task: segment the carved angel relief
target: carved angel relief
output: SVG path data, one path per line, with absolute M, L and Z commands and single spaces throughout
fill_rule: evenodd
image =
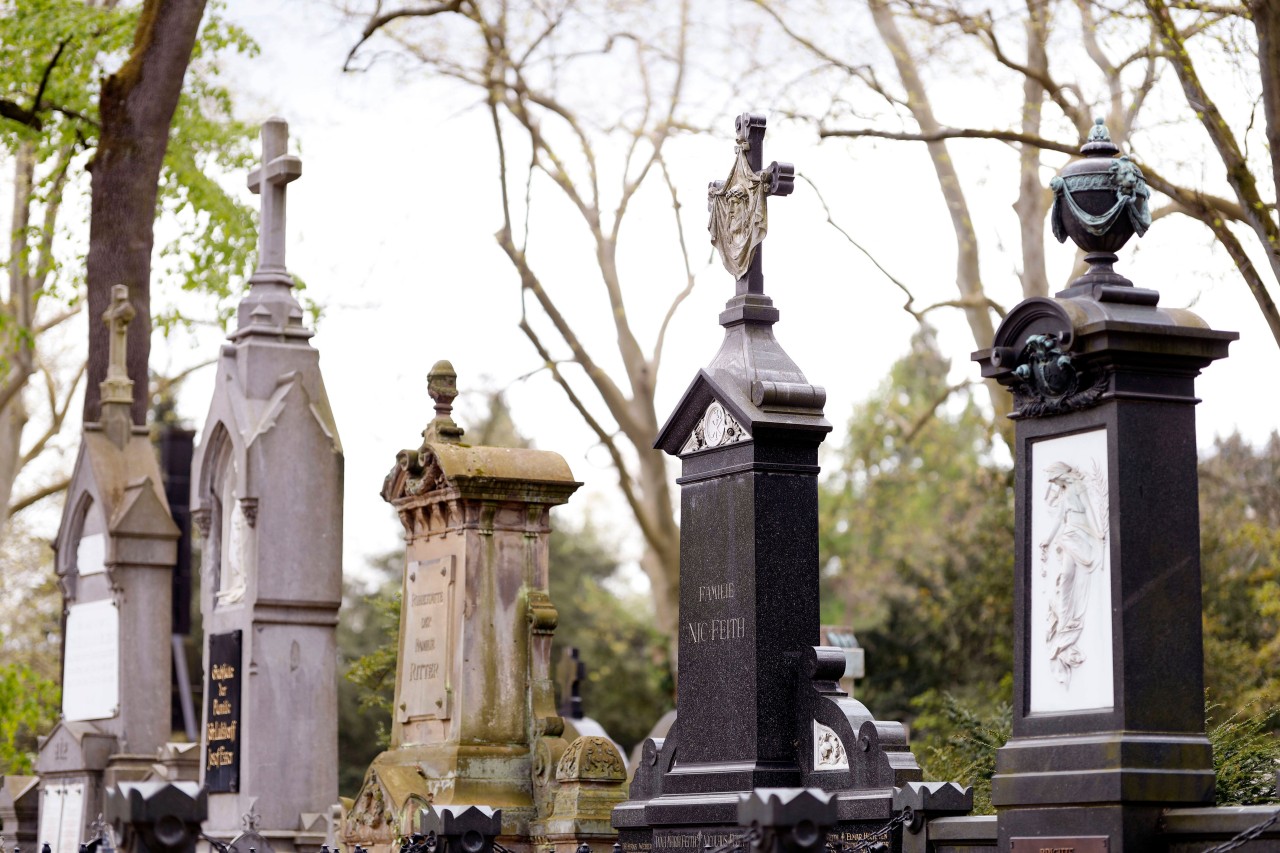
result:
M 713 400 L 708 406 L 702 417 L 695 426 L 688 439 L 680 451 L 680 455 L 739 442 L 750 438 L 746 431 L 719 401 Z

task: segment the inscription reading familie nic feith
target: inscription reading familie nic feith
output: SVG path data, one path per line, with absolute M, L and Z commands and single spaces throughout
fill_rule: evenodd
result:
M 688 621 L 685 628 L 693 644 L 742 639 L 746 632 L 746 620 L 742 617 L 727 617 Z M 712 603 L 736 599 L 736 589 L 732 582 L 697 586 L 698 604 Z

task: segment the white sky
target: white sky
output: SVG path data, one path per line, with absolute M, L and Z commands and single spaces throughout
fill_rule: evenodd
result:
M 340 73 L 356 31 L 313 0 L 230 0 L 226 14 L 259 41 L 262 56 L 233 64 L 230 75 L 243 116 L 257 122 L 275 113 L 288 119 L 305 174 L 288 189 L 288 262 L 326 309 L 313 343 L 317 349 L 346 453 L 345 560 L 347 572 L 360 572 L 365 556 L 397 548 L 401 530 L 377 492 L 399 449 L 416 446 L 432 411 L 424 377 L 435 359 L 449 358 L 458 371 L 461 390 L 507 386 L 516 423 L 541 448 L 559 451 L 585 486 L 568 510 L 624 519 L 607 459 L 557 388 L 543 375 L 516 382 L 539 363 L 519 330 L 519 282 L 492 237 L 500 224 L 492 138 L 485 112 L 468 108 L 475 95 L 379 66 L 366 75 Z M 825 213 L 808 187 L 798 181 L 795 195 L 771 204 L 765 287 L 783 313 L 776 335 L 812 382 L 828 388 L 827 415 L 840 432 L 854 405 L 874 388 L 905 349 L 915 323 L 901 309 L 900 293 L 826 224 Z M 770 129 L 764 160 L 789 160 L 820 184 L 840 223 L 900 277 L 912 283 L 923 303 L 955 297 L 953 238 L 931 171 L 918 145 L 818 142 L 810 130 L 781 125 Z M 1214 327 L 1241 331 L 1230 360 L 1210 367 L 1198 384 L 1200 444 L 1237 426 L 1252 440 L 1261 440 L 1276 426 L 1276 408 L 1258 377 L 1275 374 L 1279 355 L 1244 285 L 1201 230 L 1171 216 L 1123 251 L 1119 269 L 1139 284 L 1159 288 L 1168 306 L 1191 304 Z M 651 347 L 660 315 L 682 282 L 669 212 L 657 196 L 644 204 L 622 257 L 624 281 L 641 344 Z M 1017 246 L 1016 224 L 1009 209 L 1015 188 L 981 142 L 953 147 L 983 236 L 984 273 L 993 297 L 1009 307 L 1019 299 L 1014 259 L 1000 248 Z M 718 262 L 705 271 L 670 331 L 659 386 L 659 414 L 663 419 L 696 372 L 716 351 L 722 332 L 715 319 L 733 284 Z M 570 253 L 554 257 L 547 248 L 536 260 L 557 297 L 582 326 L 590 348 L 605 360 L 612 336 L 598 280 Z M 731 126 L 718 138 L 685 139 L 668 152 L 686 207 L 700 212 L 707 181 L 726 174 L 732 162 Z M 978 375 L 967 359 L 973 343 L 959 315 L 936 315 L 956 377 Z M 211 334 L 196 347 L 157 340 L 153 358 L 162 370 L 213 356 L 220 341 Z M 202 425 L 213 375 L 207 370 L 187 384 L 179 410 L 192 424 Z M 548 204 L 536 223 L 533 245 L 539 248 L 578 224 Z M 689 218 L 686 233 L 699 263 L 706 260 L 701 213 Z M 1073 252 L 1050 242 L 1051 279 L 1064 280 Z M 740 110 L 767 111 L 770 104 L 743 103 Z M 633 558 L 639 546 L 632 534 L 623 546 Z M 467 426 L 467 400 L 462 399 L 457 420 Z

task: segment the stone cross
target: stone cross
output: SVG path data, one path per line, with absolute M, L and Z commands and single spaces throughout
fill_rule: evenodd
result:
M 725 267 L 737 279 L 737 293 L 763 294 L 763 277 L 759 246 L 767 232 L 767 212 L 766 197 L 772 195 L 787 196 L 794 190 L 794 165 L 775 161 L 762 171 L 764 137 L 767 122 L 763 115 L 744 113 L 736 119 L 736 161 L 726 181 L 711 181 L 708 190 L 709 229 L 712 243 L 718 250 Z
M 106 378 L 100 385 L 102 403 L 122 403 L 131 407 L 133 398 L 133 382 L 129 379 L 126 360 L 128 326 L 136 313 L 128 299 L 128 288 L 124 285 L 115 285 L 112 289 L 111 304 L 103 316 L 103 322 L 110 328 L 108 366 Z
M 288 136 L 288 124 L 283 118 L 272 117 L 263 124 L 261 134 L 263 151 L 262 166 L 252 171 L 248 177 L 248 189 L 261 196 L 259 234 L 259 254 L 256 272 L 285 273 L 286 185 L 302 175 L 301 159 L 287 154 Z

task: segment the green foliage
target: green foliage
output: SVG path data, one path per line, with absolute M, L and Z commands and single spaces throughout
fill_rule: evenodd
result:
M 1206 687 L 1221 705 L 1235 715 L 1255 703 L 1268 708 L 1280 700 L 1280 436 L 1274 433 L 1265 446 L 1253 448 L 1238 435 L 1217 439 L 1212 454 L 1201 462 L 1201 523 Z
M 371 759 L 388 746 L 392 705 L 394 694 L 401 594 L 400 576 L 405 554 L 400 549 L 370 561 L 376 580 L 372 591 L 350 580 L 345 581 L 341 620 L 338 629 L 339 671 L 346 676 L 339 681 L 339 790 L 343 796 L 355 796 Z
M 1012 705 L 1007 701 L 1000 701 L 984 711 L 964 703 L 951 694 L 928 691 L 915 700 L 915 706 L 920 712 L 913 735 L 915 753 L 920 757 L 926 780 L 951 781 L 974 786 L 974 814 L 991 814 L 995 811 L 991 804 L 991 779 L 994 773 L 996 751 L 1008 741 L 1012 732 Z
M 0 97 L 31 118 L 0 118 L 0 145 L 13 152 L 22 140 L 36 143 L 37 185 L 31 201 L 38 218 L 53 210 L 50 228 L 33 224 L 22 251 L 34 261 L 42 234 L 74 236 L 83 227 L 57 223 L 58 207 L 76 194 L 87 196 L 87 167 L 99 136 L 98 97 L 102 81 L 124 61 L 132 44 L 140 7 L 135 5 L 106 6 L 75 0 L 18 0 L 0 9 Z M 213 297 L 222 320 L 229 316 L 233 282 L 245 279 L 257 238 L 253 211 L 221 188 L 216 178 L 229 172 L 240 173 L 252 164 L 251 128 L 234 118 L 231 95 L 220 79 L 219 60 L 229 52 L 253 55 L 258 50 L 247 34 L 219 17 L 220 3 L 212 2 L 205 17 L 172 126 L 160 182 L 157 230 L 158 261 L 153 280 L 175 297 L 179 291 L 194 291 Z M 52 275 L 43 282 L 44 293 L 69 303 L 78 299 L 86 247 L 80 238 L 70 250 L 50 258 Z M 154 311 L 157 325 L 167 330 L 184 319 L 179 306 Z M 87 217 L 87 202 L 76 206 L 75 216 Z
M 1277 769 L 1280 765 L 1280 741 L 1274 731 L 1280 720 L 1280 711 L 1271 706 L 1260 708 L 1255 705 L 1215 721 L 1215 716 L 1222 717 L 1223 707 L 1207 701 L 1206 710 L 1208 736 L 1213 748 L 1214 768 L 1216 776 L 1216 801 L 1218 805 L 1258 805 L 1277 801 Z
M 1012 473 L 994 460 L 991 427 L 965 387 L 953 388 L 947 384 L 949 361 L 940 354 L 931 330 L 924 328 L 913 338 L 910 353 L 895 364 L 883 386 L 853 413 L 847 442 L 838 450 L 835 470 L 822 482 L 820 532 L 824 622 L 851 620 L 868 655 L 868 674 L 858 695 L 882 718 L 911 719 L 913 699 L 941 684 L 962 700 L 989 709 L 1003 697 L 992 687 L 1006 681 L 1012 665 Z
M 36 737 L 48 732 L 56 721 L 60 708 L 60 692 L 55 681 L 39 676 L 28 664 L 0 664 L 0 776 L 11 774 L 21 775 L 33 773 L 37 749 Z

